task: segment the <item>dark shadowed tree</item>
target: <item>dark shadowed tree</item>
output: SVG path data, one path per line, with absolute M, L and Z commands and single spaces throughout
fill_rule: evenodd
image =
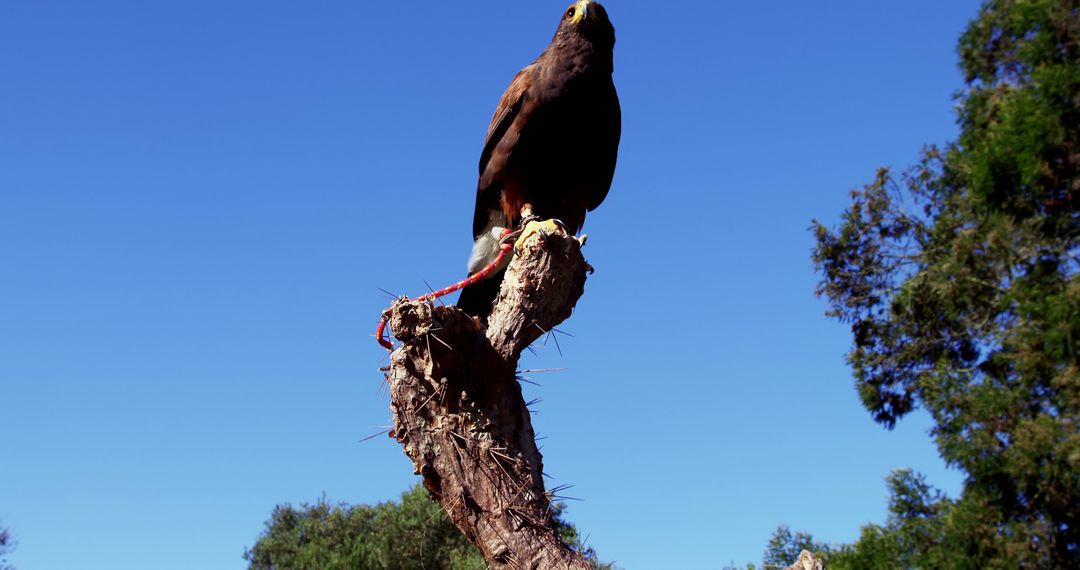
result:
M 888 519 L 884 525 L 868 524 L 862 528 L 859 539 L 854 544 L 829 546 L 816 543 L 808 533 L 797 533 L 807 549 L 819 555 L 831 570 L 889 570 L 897 568 L 956 568 L 977 567 L 976 562 L 941 541 L 945 540 L 944 524 L 955 512 L 954 503 L 929 486 L 923 477 L 909 470 L 896 470 L 886 479 L 890 495 Z M 773 539 L 782 543 L 785 537 L 778 532 Z M 786 554 L 791 552 L 795 545 L 782 549 Z
M 886 479 L 890 494 L 888 518 L 884 526 L 870 524 L 863 527 L 859 540 L 853 546 L 840 549 L 836 552 L 833 568 L 887 568 L 892 567 L 919 568 L 957 567 L 962 565 L 959 560 L 953 561 L 950 549 L 942 547 L 943 525 L 952 512 L 953 503 L 927 484 L 924 477 L 909 470 L 896 470 Z
M 7 556 L 14 550 L 15 544 L 14 538 L 7 527 L 0 527 L 0 570 L 15 570 L 15 567 L 9 563 Z
M 787 525 L 781 524 L 774 532 L 768 543 L 762 562 L 764 568 L 785 568 L 794 563 L 797 559 L 802 550 L 807 550 L 819 557 L 826 558 L 831 549 L 828 545 L 816 543 L 808 532 L 800 531 L 792 532 Z
M 483 570 L 488 567 L 480 553 L 447 518 L 438 505 L 429 499 L 427 491 L 417 484 L 397 502 L 380 503 L 374 506 L 362 505 L 330 504 L 324 499 L 313 505 L 304 504 L 297 508 L 287 505 L 277 506 L 255 545 L 243 554 L 252 570 Z M 600 563 L 594 551 L 583 546 L 574 526 L 557 517 L 563 539 L 578 551 L 582 551 L 598 570 L 615 570 L 612 565 Z
M 817 291 L 831 302 L 830 315 L 850 324 L 855 344 L 849 355 L 861 400 L 876 420 L 889 428 L 918 405 L 934 417 L 933 435 L 944 460 L 966 473 L 962 494 L 953 502 L 941 501 L 913 475 L 892 480 L 897 521 L 867 530 L 861 541 L 895 557 L 894 565 L 920 560 L 919 567 L 963 567 L 966 561 L 983 567 L 1080 568 L 1080 282 L 1078 278 L 1080 221 L 1080 0 L 990 0 L 960 39 L 959 52 L 966 83 L 959 97 L 959 139 L 943 148 L 928 148 L 920 165 L 899 177 L 882 169 L 873 183 L 855 192 L 839 227 L 833 230 L 815 222 L 817 245 L 812 256 L 823 277 Z M 905 530 L 902 536 L 880 534 L 893 526 Z

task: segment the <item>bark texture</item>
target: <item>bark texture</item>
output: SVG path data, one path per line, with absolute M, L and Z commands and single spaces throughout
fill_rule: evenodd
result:
M 822 562 L 810 552 L 806 550 L 802 550 L 799 557 L 795 563 L 785 569 L 786 570 L 825 570 Z
M 535 569 L 589 569 L 589 563 L 560 539 L 544 489 L 542 457 L 537 447 L 529 413 L 516 374 L 518 357 L 528 345 L 567 318 L 582 294 L 588 268 L 576 239 L 560 231 L 552 234 L 534 234 L 528 237 L 508 267 L 496 305 L 485 326 L 453 306 L 438 306 L 401 299 L 391 307 L 390 328 L 403 344 L 392 353 L 388 374 L 394 427 L 390 434 L 401 443 L 429 492 L 472 543 L 477 545 L 492 568 Z

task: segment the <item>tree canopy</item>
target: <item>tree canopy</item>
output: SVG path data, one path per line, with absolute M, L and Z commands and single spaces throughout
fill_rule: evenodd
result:
M 431 501 L 426 490 L 419 484 L 402 495 L 401 501 L 381 503 L 375 506 L 363 505 L 332 504 L 323 499 L 312 505 L 303 504 L 298 509 L 286 504 L 277 506 L 256 544 L 244 554 L 251 570 L 483 570 L 487 567 L 480 553 L 448 519 L 437 503 Z M 611 563 L 601 563 L 592 548 L 585 547 L 575 527 L 556 515 L 562 537 L 573 548 L 582 552 L 597 570 L 616 570 Z
M 830 302 L 829 315 L 850 324 L 855 344 L 848 356 L 861 400 L 874 419 L 889 428 L 919 405 L 935 420 L 932 433 L 945 462 L 966 472 L 962 495 L 952 502 L 937 495 L 916 475 L 900 471 L 890 478 L 893 507 L 886 527 L 867 526 L 856 548 L 880 550 L 894 564 L 917 567 L 975 567 L 1080 567 L 1080 279 L 1078 273 L 1080 130 L 1080 3 L 1076 0 L 988 0 L 960 39 L 958 52 L 966 86 L 958 95 L 959 137 L 947 146 L 925 148 L 922 163 L 898 176 L 883 168 L 869 185 L 852 193 L 852 202 L 835 230 L 816 222 L 814 261 L 822 276 L 817 292 Z

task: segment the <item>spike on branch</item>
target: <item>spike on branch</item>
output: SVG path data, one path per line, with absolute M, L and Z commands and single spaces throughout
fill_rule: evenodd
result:
M 525 240 L 507 270 L 495 306 L 485 326 L 454 306 L 439 306 L 403 299 L 393 304 L 390 328 L 403 345 L 392 353 L 387 377 L 390 388 L 394 438 L 401 444 L 434 500 L 438 500 L 456 526 L 479 548 L 492 568 L 544 569 L 549 568 L 588 569 L 589 563 L 560 539 L 544 486 L 542 457 L 536 445 L 530 414 L 516 376 L 518 357 L 535 340 L 567 318 L 583 292 L 588 266 L 581 254 L 579 241 L 561 230 L 550 234 L 536 233 Z M 437 343 L 427 341 L 438 330 Z

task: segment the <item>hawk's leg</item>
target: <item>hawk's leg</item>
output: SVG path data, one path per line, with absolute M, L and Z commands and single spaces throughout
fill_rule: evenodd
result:
M 520 210 L 520 216 L 521 220 L 518 227 L 519 230 L 524 229 L 529 223 L 540 220 L 540 217 L 534 214 L 532 203 L 525 203 Z
M 570 234 L 565 225 L 561 220 L 553 218 L 541 221 L 540 217 L 534 214 L 532 203 L 525 203 L 520 210 L 521 220 L 516 230 L 503 236 L 501 243 L 515 243 L 515 252 L 519 252 L 522 245 L 529 236 L 539 233 L 542 238 L 560 231 L 565 234 Z M 582 246 L 588 237 L 584 235 L 580 238 L 576 238 Z
M 522 246 L 527 239 L 534 234 L 540 234 L 542 238 L 546 238 L 548 235 L 558 233 L 568 234 L 569 233 L 562 221 L 555 219 L 550 219 L 541 221 L 533 215 L 533 219 L 525 222 L 523 227 L 515 237 L 515 252 L 520 251 Z
M 506 244 L 511 243 L 520 244 L 525 237 L 536 231 L 525 232 L 529 225 L 540 221 L 540 217 L 534 214 L 532 203 L 525 203 L 520 209 L 519 213 L 520 221 L 514 230 L 505 232 L 500 239 L 500 244 Z M 562 222 L 558 222 L 561 227 Z M 519 249 L 515 247 L 515 252 Z

